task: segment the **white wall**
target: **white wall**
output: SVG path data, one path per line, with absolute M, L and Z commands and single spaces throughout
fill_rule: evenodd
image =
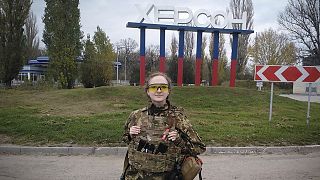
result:
M 309 87 L 309 83 L 305 83 L 295 82 L 293 84 L 293 94 L 308 94 L 308 92 L 306 92 L 307 87 Z M 316 82 L 318 83 L 312 83 L 311 88 L 311 90 L 315 90 L 317 92 L 312 92 L 313 95 L 320 95 L 320 82 Z

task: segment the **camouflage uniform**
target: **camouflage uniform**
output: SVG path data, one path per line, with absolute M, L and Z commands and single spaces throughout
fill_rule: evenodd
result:
M 185 155 L 197 155 L 205 151 L 205 146 L 197 134 L 193 129 L 192 126 L 185 115 L 183 109 L 170 105 L 169 100 L 164 107 L 158 108 L 151 104 L 150 106 L 135 111 L 131 113 L 125 125 L 125 131 L 123 137 L 123 141 L 128 143 L 128 153 L 126 157 L 124 165 L 125 177 L 126 180 L 150 179 L 159 180 L 169 179 L 168 177 L 173 171 L 176 164 L 181 164 L 182 161 Z M 175 129 L 178 131 L 178 136 L 175 141 L 163 140 L 165 132 L 171 131 Z M 130 127 L 135 125 L 141 127 L 141 132 L 137 135 L 130 136 L 129 132 Z M 143 142 L 147 144 L 143 149 L 140 142 Z

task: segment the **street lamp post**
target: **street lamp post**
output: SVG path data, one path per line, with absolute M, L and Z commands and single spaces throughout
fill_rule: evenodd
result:
M 118 60 L 119 62 L 119 59 L 120 49 L 123 48 L 127 48 L 124 46 L 117 45 L 117 63 L 118 64 L 119 64 Z M 125 53 L 125 60 L 124 58 L 125 62 L 125 83 L 126 81 L 126 67 L 127 53 Z M 117 64 L 117 67 L 117 83 L 121 83 L 119 81 L 119 69 L 118 65 Z
M 119 81 L 119 63 L 118 65 L 119 59 L 119 48 L 117 45 L 117 65 L 116 63 L 117 68 L 116 66 L 117 72 L 117 84 L 121 83 Z
M 125 54 L 125 84 L 127 79 L 126 78 L 126 66 L 127 54 Z

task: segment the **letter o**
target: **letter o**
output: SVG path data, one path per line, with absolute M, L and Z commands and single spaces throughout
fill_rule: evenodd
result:
M 201 9 L 197 10 L 194 14 L 193 20 L 195 25 L 195 26 L 200 27 L 206 27 L 210 26 L 210 21 L 207 20 L 204 24 L 202 24 L 198 21 L 198 17 L 201 15 L 206 15 L 210 20 L 211 15 L 210 12 L 204 9 Z
M 228 24 L 228 20 L 227 16 L 228 17 L 225 12 L 221 11 L 216 11 L 211 17 L 211 23 L 214 28 L 225 28 Z M 224 18 L 224 20 L 223 24 L 218 25 L 217 23 L 216 25 L 215 18 L 218 17 L 220 16 Z

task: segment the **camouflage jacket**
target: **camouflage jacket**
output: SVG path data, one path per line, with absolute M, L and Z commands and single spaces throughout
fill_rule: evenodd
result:
M 166 107 L 158 108 L 151 104 L 149 106 L 132 112 L 129 117 L 126 123 L 124 128 L 123 141 L 129 144 L 129 149 L 132 144 L 137 143 L 138 138 L 145 138 L 146 141 L 158 141 L 151 137 L 160 137 L 157 139 L 159 140 L 166 127 L 172 129 L 170 130 L 176 129 L 179 135 L 174 142 L 168 142 L 169 148 L 174 149 L 168 152 L 177 153 L 183 156 L 186 155 L 197 155 L 203 153 L 205 150 L 205 146 L 196 132 L 195 132 L 185 114 L 183 108 L 176 107 L 171 105 L 167 101 Z M 131 137 L 129 133 L 130 127 L 136 125 L 141 126 L 141 133 L 136 136 Z M 159 128 L 164 128 L 162 129 L 159 132 Z M 164 123 L 162 126 L 158 125 Z M 149 127 L 156 127 L 154 129 Z

